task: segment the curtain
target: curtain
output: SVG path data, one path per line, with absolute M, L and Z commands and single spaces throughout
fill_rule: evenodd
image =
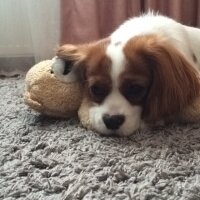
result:
M 120 24 L 128 18 L 135 16 L 148 11 L 149 9 L 171 17 L 175 19 L 184 24 L 192 26 L 200 26 L 200 0 L 61 0 L 61 38 L 60 43 L 79 43 L 86 42 L 99 39 L 107 36 Z
M 9 75 L 13 75 L 19 72 L 16 70 L 25 71 L 29 68 L 36 62 L 46 59 L 50 59 L 54 55 L 54 51 L 57 46 L 59 42 L 60 28 L 60 2 L 57 0 L 0 0 L 0 74 Z
M 160 12 L 162 14 L 170 16 L 179 21 L 188 25 L 200 27 L 200 0 L 0 0 L 0 74 L 11 76 L 18 73 L 26 71 L 35 63 L 45 59 L 51 59 L 55 53 L 54 51 L 57 46 L 64 43 L 79 43 L 93 41 L 107 36 L 124 21 L 128 18 L 135 16 L 145 12 L 149 9 Z

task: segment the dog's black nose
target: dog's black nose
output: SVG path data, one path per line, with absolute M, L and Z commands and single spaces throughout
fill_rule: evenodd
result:
M 105 114 L 103 117 L 103 121 L 107 128 L 113 130 L 120 129 L 118 128 L 122 125 L 125 120 L 125 116 L 123 115 L 113 115 Z

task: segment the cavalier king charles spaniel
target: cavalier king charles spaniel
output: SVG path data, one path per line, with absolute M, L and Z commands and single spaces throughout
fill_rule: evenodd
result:
M 84 97 L 89 103 L 89 118 L 92 129 L 102 134 L 108 135 L 113 134 L 125 136 L 132 134 L 135 131 L 144 127 L 148 124 L 153 124 L 159 121 L 165 121 L 169 119 L 173 116 L 178 116 L 179 112 L 192 103 L 192 102 L 199 94 L 200 89 L 198 69 L 200 68 L 200 29 L 195 28 L 183 25 L 167 17 L 150 13 L 137 17 L 131 18 L 116 29 L 111 35 L 104 39 L 90 43 L 77 45 L 69 44 L 64 45 L 58 48 L 57 55 L 54 62 L 53 71 L 63 81 L 70 70 L 70 81 L 77 79 L 84 85 Z M 67 79 L 69 82 L 69 75 Z

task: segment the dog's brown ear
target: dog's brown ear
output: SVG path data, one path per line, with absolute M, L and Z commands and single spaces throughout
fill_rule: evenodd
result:
M 65 44 L 57 49 L 56 54 L 58 57 L 62 59 L 70 62 L 74 64 L 74 66 L 76 66 L 78 65 L 86 59 L 87 55 L 89 52 L 89 50 L 90 44 L 75 45 L 71 44 Z
M 85 63 L 86 59 L 88 56 L 91 44 L 83 44 L 77 45 L 69 44 L 65 44 L 57 49 L 56 54 L 58 58 L 62 59 L 64 66 L 63 75 L 67 75 L 70 73 L 74 80 L 84 81 L 85 71 Z
M 140 52 L 144 57 L 148 63 L 148 66 L 151 71 L 152 75 L 152 82 L 146 100 L 144 111 L 144 115 L 148 120 L 152 121 L 167 117 L 174 114 L 179 112 L 187 106 L 191 104 L 194 99 L 199 96 L 200 92 L 200 87 L 199 74 L 192 64 L 184 58 L 184 56 L 174 47 L 166 41 L 155 36 L 147 36 L 145 42 L 141 45 L 143 46 L 140 50 Z
M 100 40 L 88 43 L 80 44 L 66 44 L 62 46 L 61 46 L 56 50 L 56 54 L 59 58 L 73 62 L 74 62 L 75 65 L 79 65 L 81 63 L 90 56 L 92 55 L 90 54 L 94 54 L 93 52 L 99 53 L 95 50 L 103 49 L 108 43 L 110 41 L 109 38 L 105 38 Z
M 73 70 L 77 75 L 82 77 L 83 78 L 84 78 L 86 69 L 89 66 L 94 64 L 94 60 L 98 60 L 96 59 L 100 57 L 97 55 L 101 54 L 101 51 L 105 51 L 105 47 L 106 47 L 109 41 L 109 39 L 107 38 L 101 40 L 89 43 L 83 44 L 79 44 L 75 45 L 71 44 L 67 44 L 62 46 L 57 49 L 56 54 L 58 58 L 63 59 L 66 65 L 66 68 L 70 68 L 70 70 Z

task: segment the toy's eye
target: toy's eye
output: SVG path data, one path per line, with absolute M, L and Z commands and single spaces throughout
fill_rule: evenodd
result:
M 104 100 L 104 99 L 108 94 L 109 90 L 108 92 L 108 88 L 107 90 L 106 87 L 102 85 L 93 85 L 91 86 L 90 87 L 90 93 L 92 98 L 95 102 L 99 103 Z
M 63 75 L 66 75 L 70 73 L 72 69 L 73 65 L 73 61 L 69 60 L 64 60 L 64 68 Z

